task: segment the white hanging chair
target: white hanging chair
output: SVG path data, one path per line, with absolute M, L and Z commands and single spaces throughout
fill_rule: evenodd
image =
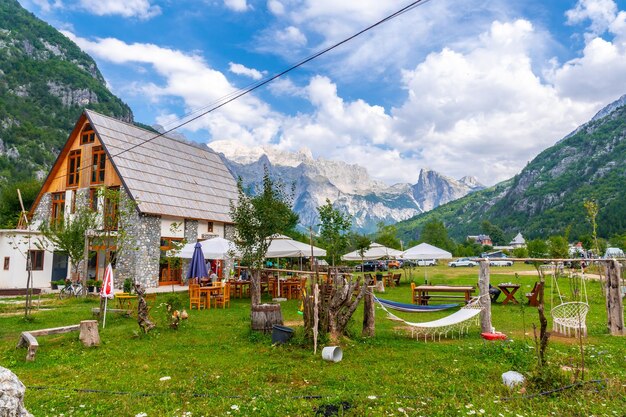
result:
M 570 335 L 577 336 L 580 334 L 587 336 L 586 317 L 589 311 L 589 307 L 585 281 L 584 271 L 582 268 L 580 278 L 582 290 L 578 295 L 579 300 L 575 301 L 565 302 L 558 285 L 558 281 L 555 267 L 552 277 L 552 292 L 556 288 L 560 300 L 560 304 L 553 307 L 551 311 L 553 322 L 553 331 L 560 333 L 569 337 Z M 570 279 L 578 279 L 577 276 L 571 276 Z

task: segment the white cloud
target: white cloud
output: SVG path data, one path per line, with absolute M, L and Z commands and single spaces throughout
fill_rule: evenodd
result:
M 229 71 L 235 74 L 244 76 L 249 77 L 255 80 L 259 80 L 263 78 L 263 74 L 259 71 L 255 69 L 248 68 L 241 64 L 230 62 L 229 65 Z
M 247 11 L 249 7 L 246 0 L 224 0 L 224 5 L 228 8 L 234 11 L 239 12 L 243 12 Z
M 59 9 L 64 7 L 62 0 L 31 0 L 33 4 L 39 7 L 41 11 L 46 12 L 46 13 L 51 11 L 54 9 Z
M 271 13 L 272 13 L 277 16 L 279 16 L 284 15 L 285 11 L 285 8 L 283 4 L 278 0 L 270 0 L 267 2 L 267 6 Z
M 567 21 L 568 24 L 576 24 L 581 23 L 589 19 L 591 23 L 590 29 L 597 34 L 604 32 L 615 18 L 617 11 L 617 6 L 613 0 L 579 0 L 575 7 L 575 8 L 566 11 Z
M 63 32 L 87 52 L 97 58 L 131 68 L 138 63 L 149 67 L 164 80 L 161 85 L 147 77 L 142 77 L 145 81 L 135 83 L 135 90 L 155 103 L 174 97 L 183 98 L 187 112 L 197 109 L 204 109 L 222 102 L 237 90 L 220 71 L 210 68 L 201 57 L 150 44 L 128 44 L 117 39 L 108 38 L 92 41 L 75 36 L 71 33 Z M 188 130 L 208 129 L 213 137 L 224 139 L 241 139 L 249 143 L 269 141 L 273 135 L 264 126 L 273 125 L 265 120 L 274 116 L 268 105 L 251 95 L 247 95 L 186 126 Z
M 306 91 L 302 88 L 293 83 L 293 82 L 289 77 L 284 76 L 273 80 L 269 85 L 268 83 L 268 88 L 276 97 L 285 96 L 302 97 L 306 97 Z
M 432 53 L 412 71 L 405 71 L 404 80 L 408 93 L 408 100 L 392 112 L 396 120 L 395 127 L 399 135 L 392 142 L 393 146 L 403 151 L 417 151 L 419 162 L 456 177 L 469 174 L 478 176 L 481 180 L 490 183 L 511 177 L 532 157 L 553 143 L 592 114 L 596 107 L 590 102 L 576 102 L 566 97 L 560 97 L 553 86 L 544 84 L 533 72 L 529 52 L 536 42 L 541 42 L 528 21 L 520 20 L 510 23 L 494 23 L 490 31 L 481 35 L 473 49 L 463 52 L 447 48 L 438 53 Z
M 281 31 L 276 33 L 275 36 L 276 41 L 283 47 L 296 46 L 303 46 L 307 43 L 307 39 L 305 35 L 297 28 L 293 26 L 289 26 Z
M 135 17 L 142 19 L 149 19 L 162 13 L 159 5 L 152 5 L 149 0 L 79 0 L 79 4 L 82 9 L 86 11 L 99 16 L 110 15 L 119 15 L 126 18 Z

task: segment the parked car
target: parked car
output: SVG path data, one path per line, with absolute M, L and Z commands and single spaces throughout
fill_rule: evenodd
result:
M 397 260 L 389 260 L 388 259 L 387 264 L 388 269 L 397 269 L 401 267 L 401 263 Z
M 363 265 L 358 265 L 355 267 L 355 271 L 371 272 L 378 271 L 384 271 L 388 270 L 388 268 L 385 262 L 381 261 L 367 261 L 362 264 Z
M 458 260 L 452 261 L 448 263 L 448 266 L 453 267 L 463 266 L 472 267 L 476 266 L 479 264 L 477 262 L 469 258 L 459 258 Z
M 420 260 L 416 261 L 416 265 L 419 266 L 434 266 L 438 263 L 437 262 L 435 259 L 423 259 L 425 260 Z
M 512 266 L 514 261 L 501 259 L 496 260 L 494 259 L 489 261 L 489 265 L 492 266 Z

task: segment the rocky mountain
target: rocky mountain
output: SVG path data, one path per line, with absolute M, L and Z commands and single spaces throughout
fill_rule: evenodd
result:
M 9 181 L 15 181 L 45 175 L 54 161 L 79 115 L 85 107 L 128 121 L 132 121 L 132 113 L 128 106 L 108 91 L 105 81 L 92 58 L 83 52 L 71 41 L 59 32 L 24 9 L 14 0 L 2 0 L 0 4 L 0 188 Z
M 596 200 L 600 208 L 597 220 L 599 236 L 609 237 L 626 232 L 626 98 L 626 94 L 600 111 L 590 120 L 537 156 L 514 178 L 441 206 L 425 214 L 421 214 L 397 225 L 401 235 L 405 240 L 417 239 L 424 224 L 434 218 L 440 218 L 446 225 L 452 237 L 463 240 L 467 235 L 479 233 L 482 220 L 487 220 L 499 226 L 511 236 L 520 231 L 527 237 L 545 237 L 556 234 L 563 234 L 569 226 L 572 239 L 592 233 L 583 204 L 587 200 Z
M 417 184 L 396 184 L 392 186 L 371 179 L 365 168 L 355 164 L 313 158 L 310 151 L 305 149 L 295 153 L 281 151 L 271 146 L 250 148 L 231 141 L 218 141 L 210 143 L 211 148 L 222 155 L 227 165 L 235 176 L 239 176 L 243 179 L 245 187 L 252 189 L 260 185 L 266 165 L 273 177 L 280 180 L 286 186 L 294 185 L 294 210 L 300 215 L 300 223 L 303 227 L 319 223 L 317 208 L 328 199 L 338 208 L 352 217 L 354 229 L 366 233 L 375 231 L 377 224 L 381 221 L 388 224 L 404 220 L 482 188 L 475 178 L 467 177 L 457 180 L 445 176 L 433 171 L 423 169 L 419 172 Z

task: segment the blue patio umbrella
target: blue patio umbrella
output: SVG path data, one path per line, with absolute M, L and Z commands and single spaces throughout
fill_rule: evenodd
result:
M 202 246 L 200 243 L 196 243 L 189 267 L 187 275 L 186 274 L 187 279 L 198 278 L 198 279 L 202 278 L 209 277 L 209 274 L 206 265 L 204 256 L 202 250 Z

